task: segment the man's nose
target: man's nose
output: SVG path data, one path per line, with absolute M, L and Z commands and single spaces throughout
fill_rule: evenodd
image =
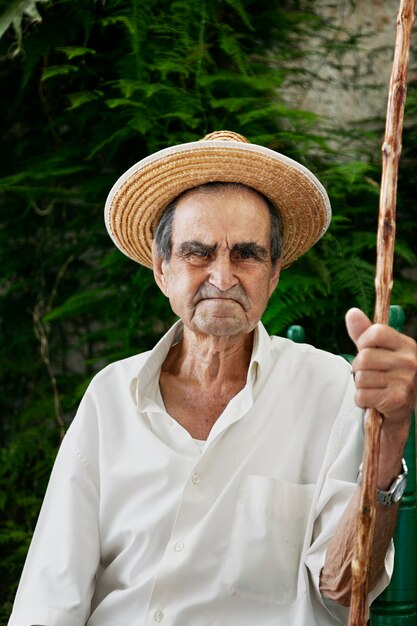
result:
M 208 282 L 222 291 L 226 291 L 240 282 L 235 273 L 235 269 L 228 253 L 219 253 L 210 265 L 210 273 Z

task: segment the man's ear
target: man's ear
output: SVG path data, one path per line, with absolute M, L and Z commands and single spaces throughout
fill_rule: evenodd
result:
M 157 284 L 163 293 L 167 296 L 166 289 L 166 283 L 164 271 L 164 260 L 159 256 L 155 240 L 152 240 L 152 251 L 153 271 L 155 280 Z

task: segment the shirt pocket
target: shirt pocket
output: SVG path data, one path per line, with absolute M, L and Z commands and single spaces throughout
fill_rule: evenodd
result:
M 280 479 L 252 475 L 246 477 L 240 489 L 233 522 L 226 565 L 226 583 L 233 594 L 281 605 L 292 605 L 306 592 L 306 573 L 301 560 L 304 544 L 308 547 L 310 540 L 306 537 L 309 513 L 313 497 L 315 486 L 311 484 L 293 484 Z

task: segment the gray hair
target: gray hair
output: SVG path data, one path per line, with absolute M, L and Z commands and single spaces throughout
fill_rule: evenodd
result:
M 278 210 L 266 196 L 259 192 L 241 183 L 225 182 L 211 182 L 196 187 L 193 189 L 204 191 L 214 189 L 242 188 L 256 191 L 265 202 L 268 208 L 270 216 L 270 251 L 272 264 L 275 265 L 281 257 L 282 251 L 281 219 Z M 162 214 L 155 231 L 154 237 L 158 254 L 164 261 L 169 261 L 171 257 L 172 247 L 172 240 L 173 220 L 178 202 L 183 193 L 169 204 Z

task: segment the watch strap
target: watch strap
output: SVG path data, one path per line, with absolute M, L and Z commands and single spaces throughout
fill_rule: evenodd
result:
M 408 469 L 405 460 L 402 458 L 402 473 L 397 476 L 393 481 L 390 487 L 387 491 L 379 489 L 377 489 L 377 502 L 386 506 L 389 506 L 399 501 L 403 495 L 407 482 Z M 360 485 L 362 481 L 362 473 L 363 463 L 359 467 L 357 479 L 357 484 Z

